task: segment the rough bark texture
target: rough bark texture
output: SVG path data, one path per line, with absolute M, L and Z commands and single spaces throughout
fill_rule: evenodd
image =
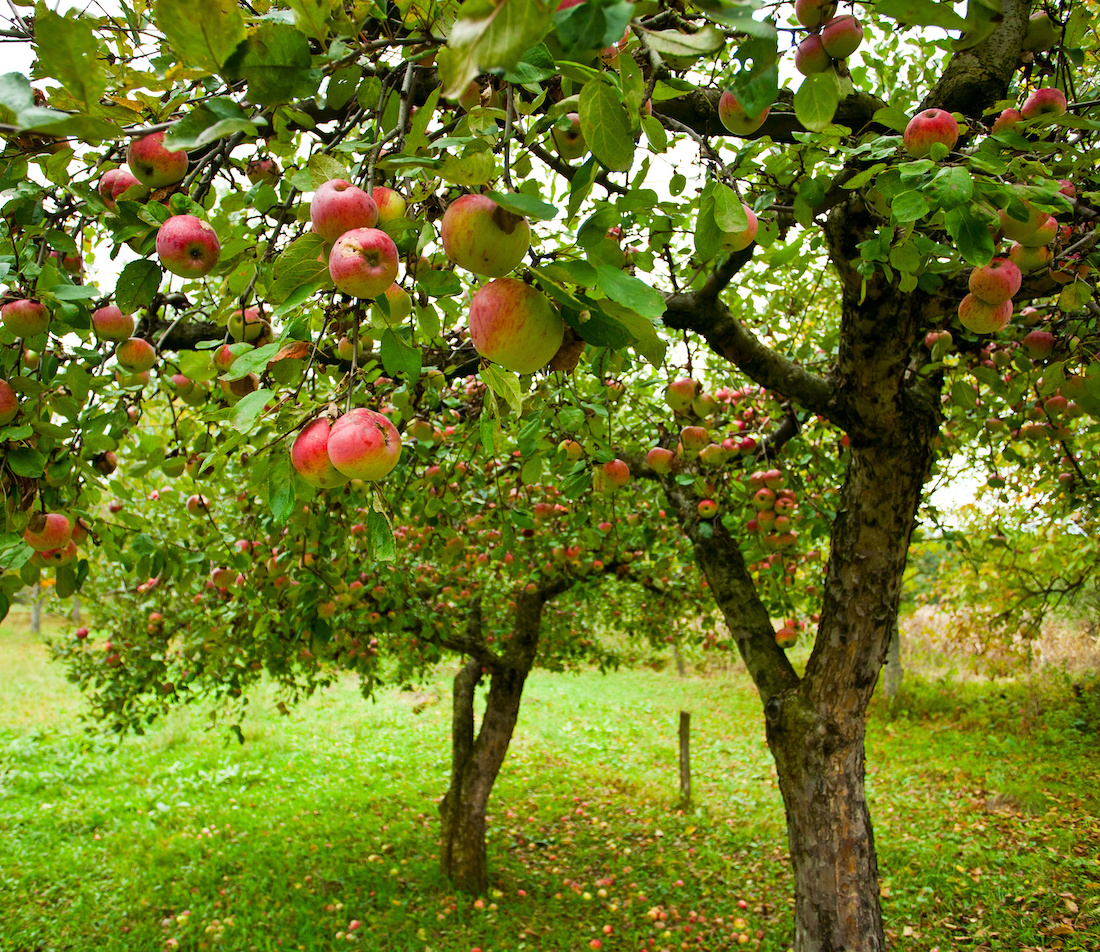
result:
M 554 591 L 545 590 L 517 595 L 513 633 L 506 653 L 491 658 L 489 691 L 481 724 L 475 735 L 474 692 L 484 673 L 482 658 L 469 660 L 454 678 L 451 784 L 440 806 L 442 826 L 441 868 L 459 890 L 475 893 L 485 892 L 488 882 L 485 837 L 485 819 L 489 797 L 504 760 L 517 721 L 525 680 L 533 665 L 537 649 L 543 604 Z M 480 643 L 480 606 L 473 609 L 466 639 Z

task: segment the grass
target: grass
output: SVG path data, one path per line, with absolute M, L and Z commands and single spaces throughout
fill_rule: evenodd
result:
M 449 694 L 446 673 L 425 689 L 440 698 L 416 713 L 424 697 L 391 692 L 368 704 L 348 680 L 283 718 L 273 711 L 273 696 L 258 696 L 243 746 L 231 745 L 196 712 L 180 712 L 145 736 L 115 747 L 81 732 L 81 699 L 48 662 L 41 644 L 16 615 L 0 632 L 0 952 L 195 950 L 548 950 L 584 950 L 597 937 L 605 950 L 787 950 L 791 940 L 791 879 L 786 861 L 784 820 L 755 690 L 740 672 L 679 679 L 672 670 L 532 677 L 515 738 L 490 806 L 492 893 L 480 901 L 454 894 L 437 874 L 437 805 L 448 776 Z M 1078 691 L 1058 679 L 1040 684 L 916 682 L 890 707 L 876 702 L 868 725 L 868 785 L 875 825 L 890 946 L 905 950 L 1100 948 L 1100 703 L 1095 682 Z M 695 810 L 677 810 L 676 726 L 680 708 L 692 711 Z

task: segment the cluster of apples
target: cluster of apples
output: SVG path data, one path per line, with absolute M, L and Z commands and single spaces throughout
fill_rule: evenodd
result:
M 789 548 L 796 543 L 798 536 L 794 526 L 797 516 L 797 497 L 793 490 L 786 488 L 786 476 L 779 470 L 774 468 L 766 471 L 755 471 L 748 478 L 749 489 L 754 492 L 751 502 L 755 513 L 746 523 L 746 529 L 751 532 L 765 533 L 761 540 L 765 549 L 780 550 Z
M 32 514 L 23 536 L 24 540 L 35 551 L 29 562 L 37 568 L 58 567 L 70 564 L 79 557 L 78 544 L 88 537 L 88 527 L 81 519 L 74 521 L 62 513 L 37 512 Z
M 794 59 L 795 67 L 805 76 L 825 72 L 834 67 L 834 62 L 844 60 L 858 49 L 865 36 L 864 29 L 860 21 L 853 15 L 836 15 L 837 3 L 833 0 L 796 0 L 795 15 L 798 22 L 810 32 L 797 46 Z

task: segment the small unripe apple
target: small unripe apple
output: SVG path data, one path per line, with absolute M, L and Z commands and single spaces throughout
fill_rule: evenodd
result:
M 33 337 L 46 332 L 50 322 L 50 313 L 44 304 L 27 299 L 20 299 L 4 304 L 0 309 L 0 318 L 6 328 L 19 338 Z
M 370 194 L 377 208 L 378 214 L 377 224 L 381 225 L 387 222 L 404 217 L 406 212 L 407 206 L 406 200 L 395 190 L 382 186 L 375 186 Z
M 168 151 L 163 144 L 165 133 L 161 131 L 146 135 L 131 142 L 127 151 L 127 163 L 137 181 L 151 188 L 162 188 L 180 181 L 186 176 L 188 165 L 188 156 L 185 150 Z
M 509 370 L 522 374 L 531 373 L 544 367 L 557 353 L 564 339 L 564 322 L 559 312 L 539 290 L 514 278 L 498 278 L 480 288 L 470 301 L 469 324 L 471 341 L 480 355 Z
M 865 35 L 863 26 L 855 16 L 849 15 L 844 15 L 831 18 L 822 28 L 821 35 L 822 46 L 825 52 L 833 59 L 843 59 L 852 54 L 862 43 Z
M 582 444 L 574 440 L 567 439 L 560 442 L 558 448 L 566 457 L 571 462 L 575 462 L 581 459 L 584 455 L 584 450 Z
M 174 274 L 187 278 L 199 278 L 209 273 L 218 262 L 220 255 L 220 243 L 212 226 L 207 222 L 192 215 L 176 215 L 166 220 L 158 230 L 155 245 L 161 265 Z
M 503 209 L 490 198 L 480 195 L 465 195 L 450 203 L 439 226 L 446 256 L 458 266 L 484 277 L 502 277 L 520 265 L 530 246 L 530 228 L 525 218 Z
M 379 214 L 374 199 L 363 190 L 344 179 L 331 179 L 318 187 L 310 204 L 310 215 L 314 231 L 326 242 L 334 242 L 344 234 L 355 229 L 371 229 L 378 223 Z
M 132 336 L 136 325 L 133 315 L 123 314 L 119 306 L 111 304 L 97 309 L 92 313 L 91 320 L 93 329 L 100 340 L 115 341 L 124 341 Z
M 50 252 L 49 256 L 60 269 L 75 277 L 81 274 L 83 270 L 83 263 L 81 255 L 61 254 L 55 250 Z
M 371 310 L 377 319 L 377 323 L 384 325 L 390 325 L 404 321 L 411 314 L 413 304 L 411 296 L 395 281 L 376 301 Z M 380 302 L 384 298 L 388 306 L 388 314 L 383 314 Z
M 929 154 L 934 143 L 942 143 L 949 151 L 955 147 L 959 137 L 959 126 L 952 114 L 940 109 L 928 109 L 919 113 L 910 120 L 904 132 L 903 140 L 906 151 L 914 158 L 923 158 Z
M 785 625 L 776 631 L 775 640 L 778 647 L 785 650 L 796 645 L 798 636 L 797 632 L 791 627 Z
M 999 217 L 1001 230 L 1007 238 L 1019 242 L 1031 235 L 1050 217 L 1049 213 L 1034 206 L 1026 200 L 1021 200 L 1029 216 L 1024 220 L 1011 216 L 1006 209 L 999 209 L 998 213 Z
M 391 238 L 381 229 L 364 227 L 351 230 L 338 237 L 329 256 L 329 272 L 335 285 L 341 292 L 357 298 L 375 298 L 384 293 L 393 285 L 398 273 L 399 254 L 396 246 Z
M 770 112 L 770 107 L 766 107 L 758 114 L 754 116 L 749 116 L 737 99 L 733 92 L 726 90 L 720 95 L 718 107 L 719 117 L 722 124 L 731 134 L 739 136 L 748 136 L 761 128 Z
M 551 131 L 551 135 L 558 153 L 567 161 L 573 160 L 585 154 L 587 148 L 580 125 L 580 118 L 578 113 L 569 113 L 565 116 L 569 121 L 569 126 L 563 129 L 555 125 Z
M 227 325 L 230 334 L 236 342 L 254 342 L 270 332 L 270 326 L 260 314 L 258 308 L 251 307 L 244 310 L 237 309 L 230 315 Z

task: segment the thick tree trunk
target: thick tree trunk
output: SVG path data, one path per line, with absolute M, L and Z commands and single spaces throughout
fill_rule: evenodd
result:
M 538 643 L 542 607 L 548 592 L 519 593 L 513 633 L 508 651 L 499 657 L 483 650 L 480 657 L 469 660 L 454 678 L 451 784 L 440 806 L 442 824 L 441 871 L 462 891 L 474 893 L 484 892 L 489 882 L 485 838 L 487 808 L 492 789 L 505 758 L 518 717 L 525 680 L 533 665 Z M 490 687 L 483 716 L 475 737 L 474 693 L 486 667 L 489 671 Z M 481 645 L 479 607 L 472 616 L 469 637 Z

